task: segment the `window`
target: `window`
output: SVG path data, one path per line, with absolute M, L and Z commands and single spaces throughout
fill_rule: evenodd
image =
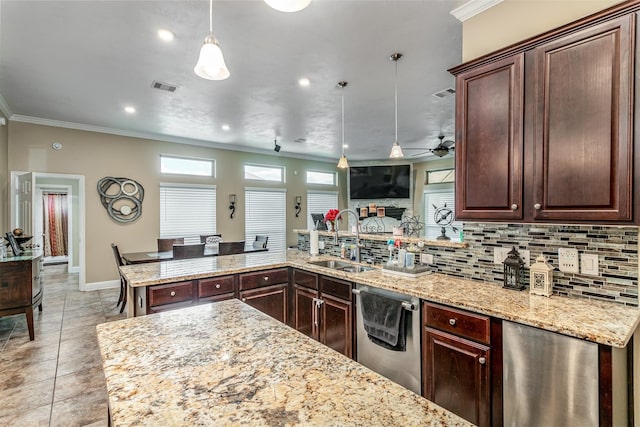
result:
M 175 174 L 201 176 L 206 176 L 213 177 L 215 170 L 215 161 L 207 159 L 199 159 L 185 158 L 164 156 L 160 155 L 161 163 L 161 174 Z
M 435 170 L 426 172 L 426 184 L 431 184 L 450 183 L 455 181 L 455 169 L 446 169 L 444 170 Z
M 185 243 L 200 243 L 199 236 L 203 234 L 216 234 L 216 186 L 172 184 L 160 183 L 160 238 L 185 237 Z
M 248 165 L 248 164 L 244 166 L 244 178 L 247 180 L 256 180 L 278 182 L 284 182 L 284 167 L 274 166 L 270 166 Z
M 284 251 L 286 248 L 286 192 L 282 189 L 251 189 L 247 188 L 245 191 L 245 241 L 249 244 L 255 241 L 256 235 L 264 235 L 268 236 L 268 249 L 271 251 Z
M 307 230 L 313 230 L 315 225 L 312 220 L 311 214 L 326 214 L 329 209 L 338 209 L 338 192 L 307 191 Z
M 425 237 L 430 240 L 434 240 L 441 235 L 441 226 L 436 223 L 434 217 L 437 208 L 445 207 L 445 206 L 455 213 L 455 193 L 452 191 L 446 190 L 448 191 L 430 192 L 424 192 L 425 233 Z M 457 228 L 459 232 L 453 232 L 450 226 L 446 228 L 446 234 L 453 241 L 459 241 L 459 233 L 462 229 L 462 223 L 455 221 L 450 225 Z
M 306 173 L 306 184 L 316 184 L 336 186 L 337 184 L 337 174 L 334 172 L 309 171 L 308 171 Z

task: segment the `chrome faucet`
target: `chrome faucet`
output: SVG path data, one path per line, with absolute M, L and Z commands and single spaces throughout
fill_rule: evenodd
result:
M 361 259 L 360 248 L 365 246 L 360 243 L 359 230 L 359 217 L 358 213 L 351 209 L 343 209 L 336 215 L 336 219 L 339 219 L 343 213 L 351 213 L 355 217 L 356 221 L 356 245 L 355 250 L 356 262 L 360 263 Z M 337 245 L 338 243 L 338 227 L 336 227 L 335 231 L 334 244 Z

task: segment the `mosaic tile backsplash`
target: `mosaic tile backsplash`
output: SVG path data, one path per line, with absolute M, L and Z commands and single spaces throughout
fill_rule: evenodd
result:
M 638 227 L 588 226 L 580 225 L 496 224 L 464 223 L 464 241 L 470 246 L 466 249 L 426 247 L 422 251 L 434 255 L 434 269 L 441 273 L 469 279 L 491 282 L 501 285 L 503 280 L 502 264 L 493 264 L 495 247 L 515 247 L 519 250 L 529 250 L 531 264 L 539 254 L 543 254 L 554 268 L 554 294 L 609 301 L 632 306 L 638 306 Z M 599 276 L 561 272 L 558 268 L 558 248 L 576 248 L 580 254 L 597 254 L 599 262 Z M 361 259 L 379 264 L 387 261 L 389 254 L 385 242 L 365 240 L 365 247 L 361 251 Z M 320 235 L 320 240 L 326 243 L 321 253 L 340 256 L 340 246 L 343 242 L 348 246 L 355 244 L 355 237 L 339 238 L 338 245 L 334 245 L 334 238 Z M 298 234 L 298 250 L 309 250 L 309 234 Z M 528 286 L 529 277 L 526 269 L 525 281 Z

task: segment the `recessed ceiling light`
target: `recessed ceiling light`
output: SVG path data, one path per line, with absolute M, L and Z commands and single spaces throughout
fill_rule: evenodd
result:
M 171 31 L 164 29 L 159 29 L 157 33 L 159 38 L 164 41 L 168 42 L 173 41 L 175 37 L 175 33 Z
M 124 106 L 124 111 L 130 114 L 132 114 L 136 112 L 136 109 L 134 107 L 130 106 L 126 106 L 125 108 Z
M 310 80 L 307 78 L 300 78 L 298 82 L 300 86 L 305 87 L 309 86 L 310 84 Z
M 224 124 L 221 126 L 222 130 L 227 131 L 231 130 L 230 129 L 230 126 L 228 124 Z

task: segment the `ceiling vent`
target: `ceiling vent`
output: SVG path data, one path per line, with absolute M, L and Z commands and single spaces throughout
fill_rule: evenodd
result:
M 432 95 L 438 98 L 444 98 L 449 96 L 455 94 L 455 89 L 450 87 L 435 93 Z
M 173 85 L 156 81 L 152 81 L 152 88 L 166 91 L 171 92 L 175 92 L 178 87 L 177 85 Z

